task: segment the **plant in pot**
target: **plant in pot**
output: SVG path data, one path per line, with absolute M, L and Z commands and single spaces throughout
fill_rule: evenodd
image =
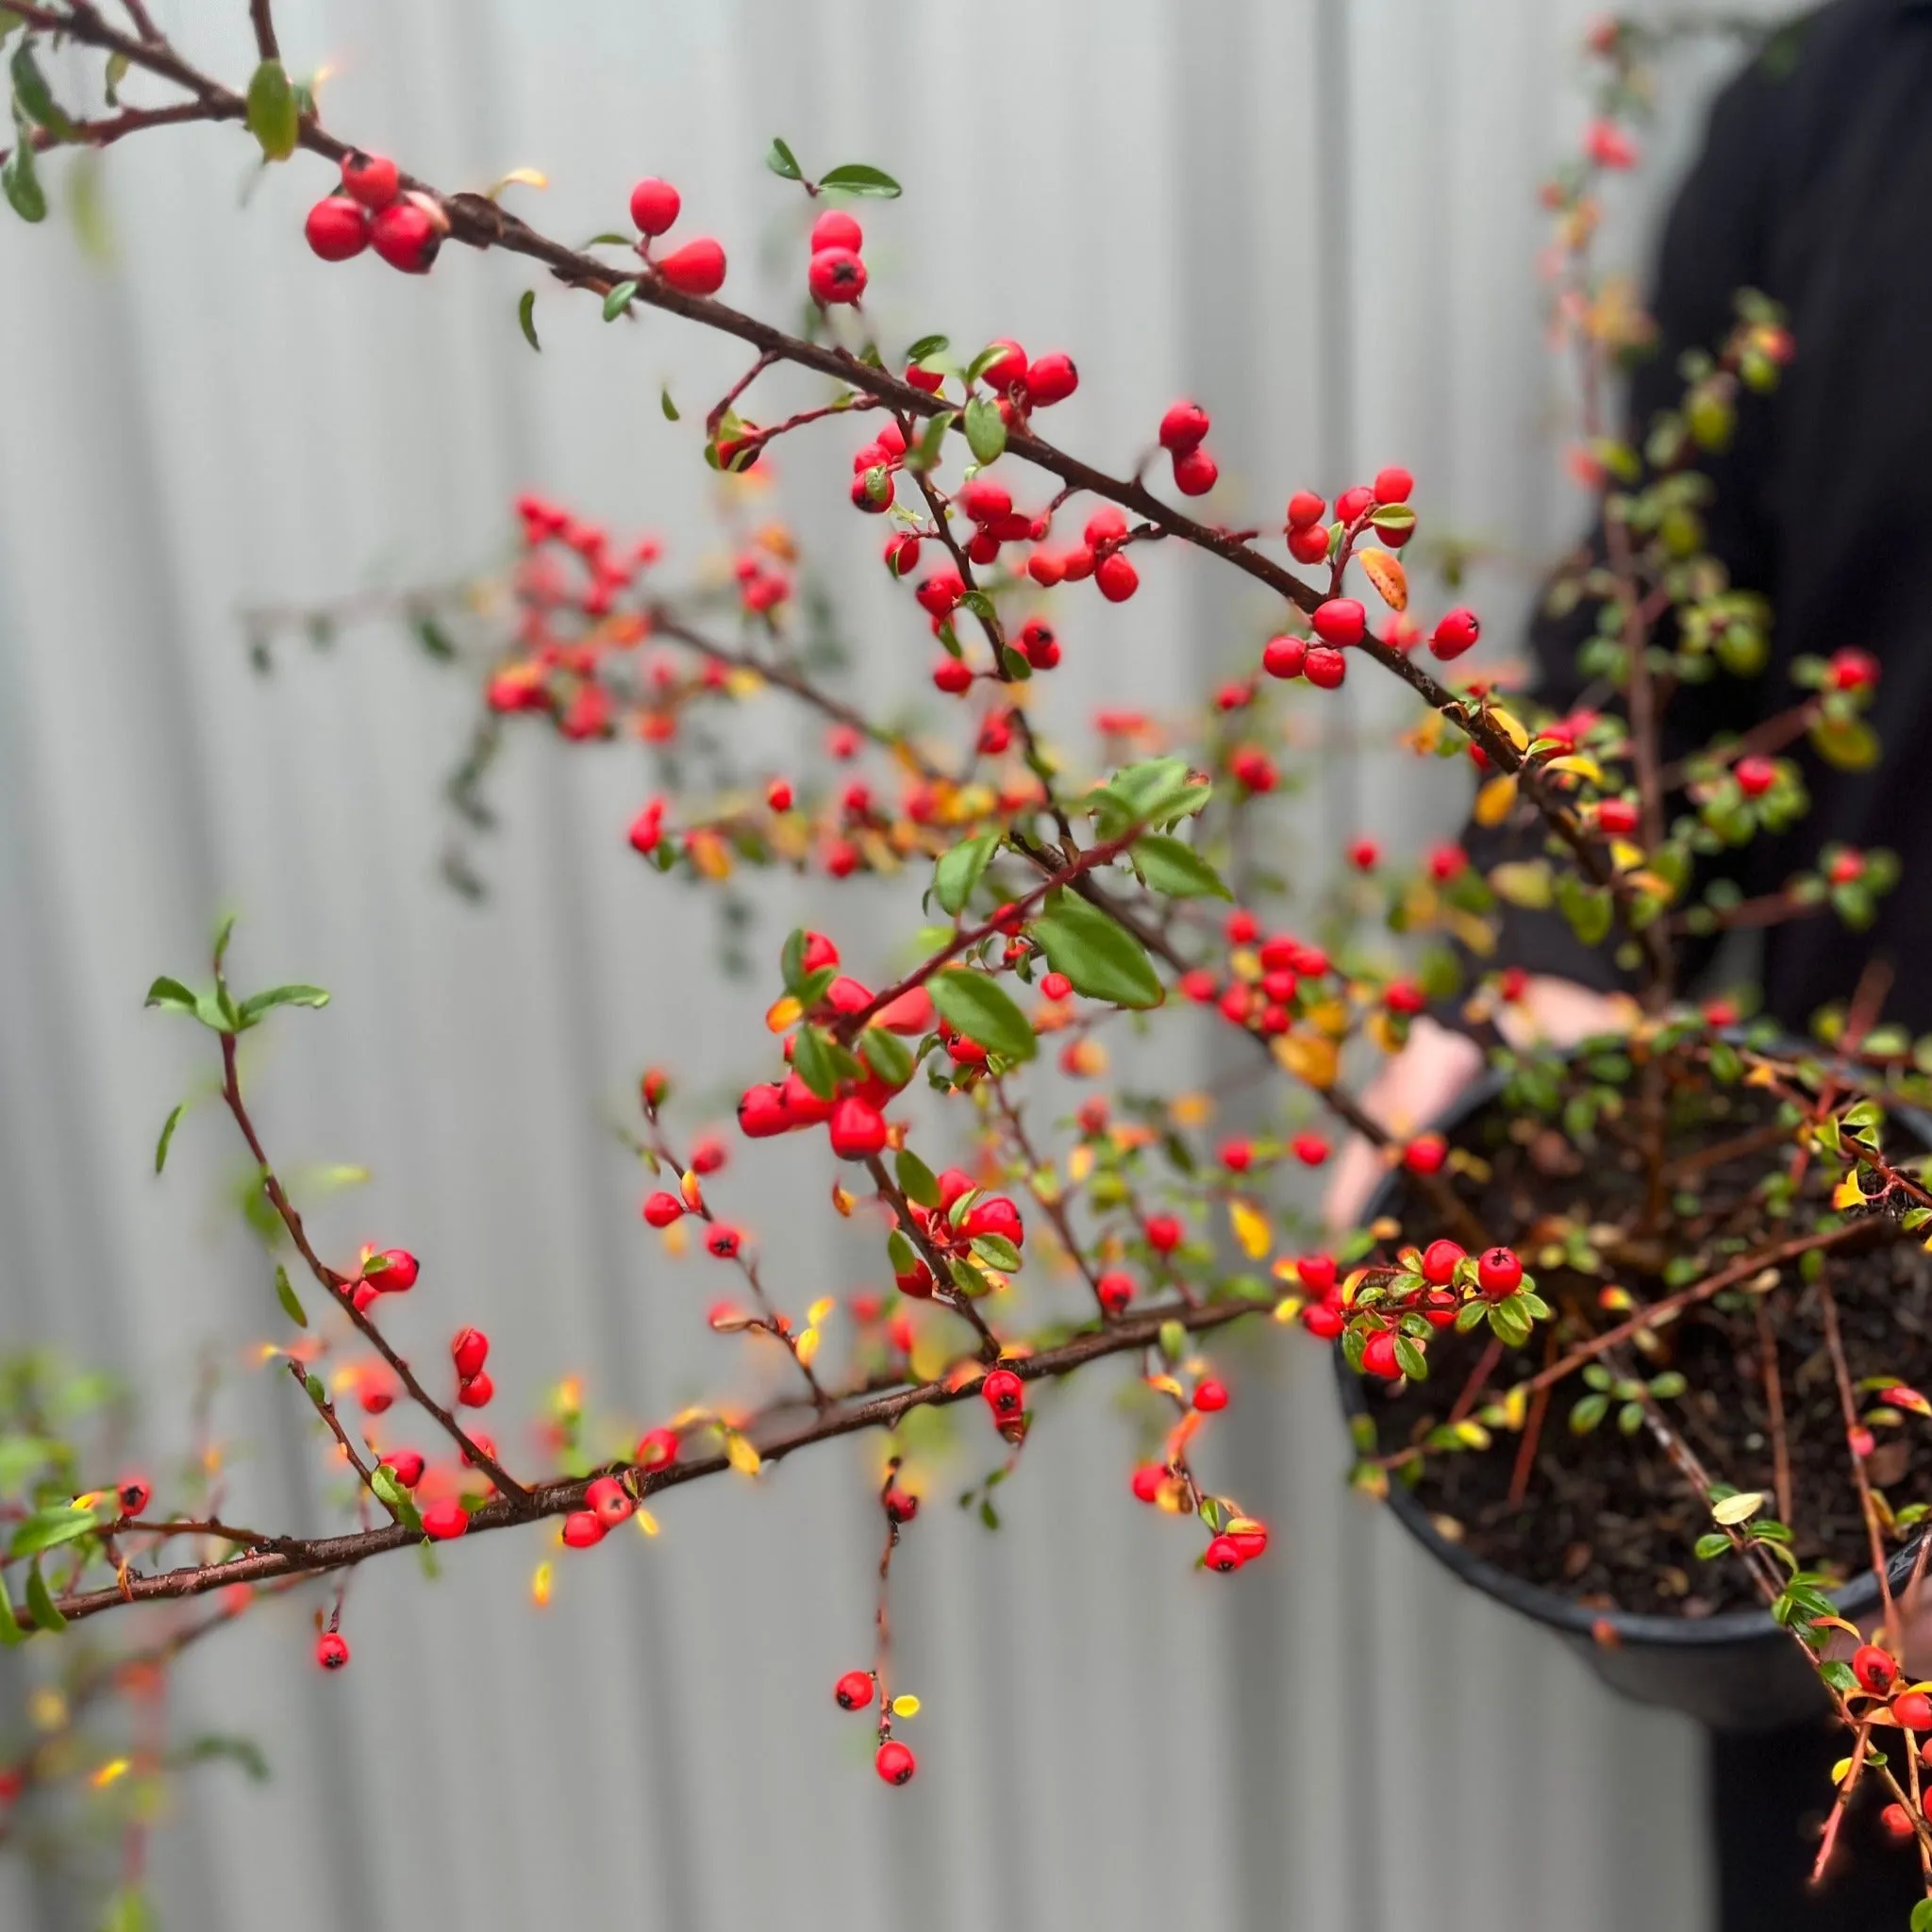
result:
M 879 1777 L 908 1783 L 916 1697 L 893 1677 L 887 1591 L 939 1457 L 933 1419 L 967 1404 L 985 1412 L 963 1500 L 988 1523 L 1058 1380 L 1107 1357 L 1129 1365 L 1141 1440 L 1131 1495 L 1191 1526 L 1191 1560 L 1223 1577 L 1266 1557 L 1269 1530 L 1215 1483 L 1213 1426 L 1231 1392 L 1204 1352 L 1218 1329 L 1269 1317 L 1333 1345 L 1347 1373 L 1361 1488 L 1388 1496 L 1445 1561 L 1581 1641 L 1612 1682 L 1709 1716 L 1756 1722 L 1816 1700 L 1849 1734 L 1824 1865 L 1845 1807 L 1873 1789 L 1897 1834 L 1932 1849 L 1916 1752 L 1932 1700 L 1904 1674 L 1907 1622 L 1922 1583 L 1924 1224 L 1919 1052 L 1884 1023 L 1876 972 L 1811 1048 L 1679 992 L 1681 941 L 1790 917 L 1865 923 L 1896 870 L 1882 855 L 1830 848 L 1765 901 L 1740 897 L 1721 862 L 1803 818 L 1800 742 L 1842 764 L 1868 758 L 1876 669 L 1855 646 L 1790 667 L 1798 690 L 1748 731 L 1674 742 L 1686 701 L 1764 667 L 1769 619 L 1708 552 L 1707 468 L 1792 353 L 1772 305 L 1745 293 L 1729 334 L 1685 361 L 1678 402 L 1627 442 L 1598 413 L 1607 365 L 1644 333 L 1590 262 L 1602 178 L 1626 166 L 1645 36 L 1604 29 L 1605 113 L 1548 197 L 1560 229 L 1556 311 L 1585 369 L 1582 462 L 1602 485 L 1602 538 L 1557 587 L 1583 620 L 1578 694 L 1558 708 L 1464 662 L 1481 628 L 1469 608 L 1411 609 L 1416 483 L 1395 464 L 1328 500 L 1300 488 L 1264 529 L 1217 520 L 1209 412 L 1175 402 L 1108 470 L 1049 441 L 1050 410 L 1078 387 L 1075 362 L 1003 339 L 961 358 L 936 334 L 888 356 L 865 309 L 864 203 L 900 191 L 870 163 L 809 173 L 782 140 L 769 164 L 796 206 L 808 325 L 791 334 L 721 301 L 729 259 L 658 177 L 636 184 L 626 230 L 570 248 L 511 210 L 525 183 L 445 192 L 332 132 L 255 0 L 255 73 L 230 87 L 146 18 L 53 1 L 8 8 L 18 135 L 0 179 L 31 223 L 60 154 L 192 120 L 234 124 L 268 163 L 333 169 L 306 233 L 321 261 L 461 275 L 460 248 L 535 265 L 551 300 L 594 301 L 609 323 L 656 309 L 744 342 L 747 369 L 685 435 L 724 502 L 731 569 L 679 591 L 659 552 L 530 494 L 499 597 L 409 590 L 389 601 L 434 655 L 476 666 L 483 714 L 450 796 L 475 824 L 491 752 L 510 730 L 642 746 L 665 780 L 624 828 L 647 890 L 736 892 L 746 876 L 797 874 L 823 887 L 822 925 L 756 948 L 734 919 L 725 954 L 753 976 L 736 1137 L 699 1136 L 669 1073 L 646 1072 L 629 1135 L 665 1261 L 725 1283 L 708 1325 L 746 1338 L 745 1389 L 654 1419 L 578 1379 L 551 1392 L 534 1451 L 509 1449 L 476 1425 L 506 1369 L 461 1309 L 437 1299 L 448 1357 L 431 1368 L 409 1330 L 437 1280 L 406 1247 L 334 1252 L 282 1179 L 244 1093 L 243 1039 L 328 997 L 310 985 L 237 991 L 224 926 L 201 974 L 153 981 L 150 1003 L 207 1030 L 287 1334 L 275 1355 L 340 1482 L 341 1531 L 317 1539 L 237 1526 L 211 1457 L 159 1500 L 138 1473 L 83 1487 L 97 1453 L 41 1417 L 46 1454 L 5 1466 L 11 1527 L 0 1641 L 215 1595 L 221 1617 L 174 1624 L 140 1655 L 162 1669 L 187 1641 L 290 1590 L 314 1594 L 318 1665 L 348 1664 L 347 1590 L 359 1565 L 400 1549 L 505 1530 L 541 1542 L 540 1602 L 622 1524 L 652 1525 L 670 1492 L 858 1434 L 878 1437 L 879 1603 L 871 1657 L 827 1673 L 837 1703 L 871 1723 Z M 1271 860 L 1289 745 L 1355 668 L 1398 676 L 1419 700 L 1410 748 L 1475 768 L 1474 830 L 1407 863 L 1355 841 L 1338 887 L 1310 895 Z M 1074 636 L 1177 552 L 1244 573 L 1274 603 L 1245 671 L 1183 721 L 1116 708 L 1058 739 L 1038 714 Z M 827 674 L 793 539 L 762 496 L 774 444 L 834 439 L 838 486 L 876 526 L 934 692 L 924 714 L 880 717 Z M 737 1217 L 774 1142 L 835 1165 L 831 1207 L 875 1233 L 876 1289 L 828 1293 Z M 1211 1097 L 1102 1084 L 1158 1008 L 1179 1025 L 1224 1031 L 1272 1084 L 1264 1125 L 1217 1134 Z M 1548 913 L 1630 987 L 1622 1024 L 1571 1051 L 1536 1038 L 1536 985 L 1507 953 L 1517 913 Z M 1493 1077 L 1451 1122 L 1383 1124 L 1350 1083 L 1405 1049 L 1429 1008 L 1489 1048 Z M 1358 1134 L 1388 1178 L 1362 1224 L 1327 1242 L 1297 1214 L 1293 1181 Z M 855 875 L 904 882 L 905 943 L 871 944 L 832 889 Z M 101 58 L 116 106 L 98 116 L 55 95 L 40 57 L 63 42 Z M 781 769 L 746 755 L 735 707 L 789 704 L 807 725 Z M 15 1760 L 0 1798 L 17 1808 L 74 1783 L 79 1754 L 35 1749 Z M 252 646 L 266 666 L 285 627 L 326 634 L 350 608 L 257 613 Z M 171 1760 L 147 1743 L 86 1798 L 139 1800 Z M 783 371 L 815 385 L 800 408 L 754 415 Z M 533 351 L 541 341 L 534 287 L 513 308 Z M 1431 566 L 1449 604 L 1455 550 Z

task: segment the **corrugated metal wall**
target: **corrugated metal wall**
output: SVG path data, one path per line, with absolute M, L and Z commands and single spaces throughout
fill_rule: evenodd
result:
M 148 976 L 192 966 L 217 907 L 241 908 L 240 972 L 329 985 L 335 1007 L 275 1027 L 252 1069 L 265 1132 L 284 1161 L 367 1160 L 376 1178 L 315 1215 L 328 1241 L 407 1241 L 428 1263 L 399 1325 L 427 1349 L 462 1318 L 495 1335 L 507 1410 L 575 1368 L 612 1407 L 645 1415 L 720 1384 L 740 1357 L 702 1329 L 703 1274 L 666 1267 L 633 1218 L 637 1179 L 601 1124 L 650 1058 L 722 1088 L 758 994 L 716 980 L 706 908 L 625 862 L 635 764 L 523 741 L 506 771 L 493 906 L 474 910 L 434 883 L 438 781 L 460 741 L 463 695 L 386 636 L 246 675 L 237 607 L 471 565 L 531 483 L 697 556 L 708 544 L 691 425 L 662 421 L 660 379 L 695 413 L 735 372 L 719 348 L 663 318 L 607 330 L 584 304 L 541 303 L 541 358 L 515 331 L 516 267 L 456 254 L 425 284 L 311 260 L 298 230 L 321 171 L 299 160 L 237 208 L 245 167 L 233 135 L 191 131 L 139 142 L 106 166 L 112 261 L 89 261 L 62 224 L 0 233 L 0 1335 L 60 1340 L 139 1378 L 149 1454 L 179 1449 L 183 1387 L 201 1345 L 273 1332 L 266 1271 L 219 1206 L 237 1163 L 211 1108 L 190 1115 L 165 1185 L 148 1172 L 159 1119 L 208 1073 L 186 1029 L 140 1012 Z M 352 1672 L 322 1681 L 293 1607 L 260 1615 L 187 1671 L 192 1722 L 259 1735 L 277 1771 L 265 1790 L 205 1773 L 160 1843 L 158 1884 L 171 1927 L 312 1927 L 1207 1925 L 1321 1932 L 1591 1932 L 1707 1924 L 1698 1741 L 1685 1725 L 1617 1704 L 1536 1634 L 1458 1591 L 1344 1491 L 1325 1364 L 1278 1341 L 1244 1351 L 1226 1483 L 1279 1525 L 1275 1556 L 1232 1588 L 1193 1575 L 1176 1541 L 1128 1502 L 1104 1370 L 1040 1429 L 996 1539 L 936 1506 L 906 1547 L 897 1612 L 906 1677 L 925 1697 L 920 1781 L 889 1798 L 825 1687 L 865 1652 L 874 1535 L 865 1445 L 674 1499 L 663 1534 L 572 1564 L 547 1615 L 527 1607 L 535 1532 L 457 1551 L 436 1589 L 394 1559 L 357 1580 Z M 1580 0 L 647 1 L 534 8 L 490 0 L 285 4 L 281 35 L 294 66 L 331 58 L 330 120 L 451 186 L 541 163 L 546 224 L 566 235 L 615 225 L 637 174 L 675 175 L 692 221 L 733 241 L 733 295 L 778 313 L 794 299 L 765 141 L 892 167 L 908 196 L 868 214 L 876 310 L 890 339 L 935 329 L 1073 347 L 1084 382 L 1054 428 L 1115 461 L 1182 388 L 1214 408 L 1231 518 L 1393 458 L 1415 466 L 1429 517 L 1505 546 L 1478 591 L 1500 620 L 1579 508 L 1553 480 L 1532 185 L 1575 124 Z M 1238 584 L 1163 557 L 1129 612 L 1071 608 L 1059 704 L 1174 699 L 1269 615 Z M 802 478 L 843 467 L 837 435 L 785 454 L 786 499 L 832 577 L 873 690 L 912 690 L 926 660 L 856 520 Z M 320 1522 L 315 1446 L 279 1385 L 241 1377 L 227 1413 L 255 1451 L 236 1480 L 249 1518 Z M 800 1301 L 877 1267 L 822 1214 L 817 1171 L 776 1157 L 740 1164 Z M 1389 756 L 1339 754 L 1292 825 L 1318 851 L 1356 822 L 1401 839 L 1418 792 Z M 241 4 L 157 9 L 228 72 L 247 61 Z M 56 1889 L 5 1877 L 0 1918 L 52 1929 L 71 1922 Z M 1671 87 L 1666 148 L 1679 155 L 1705 64 Z M 1353 682 L 1357 725 L 1402 715 L 1400 696 Z M 865 893 L 839 913 L 864 954 Z

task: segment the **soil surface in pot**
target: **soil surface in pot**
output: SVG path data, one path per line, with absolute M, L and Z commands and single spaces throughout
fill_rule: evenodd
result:
M 1596 1608 L 1697 1618 L 1760 1605 L 1741 1562 L 1697 1560 L 1692 1546 L 1712 1523 L 1649 1430 L 1620 1434 L 1614 1398 L 1606 1420 L 1587 1435 L 1572 1431 L 1571 1408 L 1591 1391 L 1579 1372 L 1552 1389 L 1522 1501 L 1509 1499 L 1523 1438 L 1498 1429 L 1487 1451 L 1426 1455 L 1413 1492 L 1447 1532 L 1494 1565 Z M 1622 1358 L 1647 1377 L 1674 1367 L 1688 1378 L 1688 1392 L 1661 1406 L 1714 1478 L 1774 1495 L 1775 1456 L 1758 1306 L 1776 1347 L 1797 1552 L 1803 1565 L 1848 1578 L 1870 1567 L 1870 1546 L 1850 1460 L 1840 1394 L 1816 1293 L 1792 1264 L 1767 1296 L 1727 1292 L 1659 1330 L 1657 1353 Z M 1607 1280 L 1648 1303 L 1670 1292 L 1658 1274 L 1626 1258 L 1595 1275 L 1557 1259 L 1563 1222 L 1588 1228 L 1631 1214 L 1643 1183 L 1639 1157 L 1609 1140 L 1586 1162 L 1543 1123 L 1512 1119 L 1491 1103 L 1450 1137 L 1491 1166 L 1488 1180 L 1457 1180 L 1491 1235 L 1517 1245 L 1552 1308 L 1573 1307 L 1598 1333 L 1626 1317 L 1600 1306 Z M 1839 1251 L 1828 1274 L 1850 1372 L 1932 1389 L 1932 1256 L 1874 1215 L 1874 1245 Z M 1768 1170 L 1763 1151 L 1707 1162 L 1691 1177 L 1700 1204 L 1679 1233 L 1709 1243 L 1699 1276 L 1799 1230 L 1768 1221 L 1752 1190 Z M 1372 1379 L 1363 1385 L 1383 1455 L 1421 1439 L 1445 1418 L 1482 1354 L 1487 1333 L 1441 1332 L 1429 1344 L 1430 1376 L 1391 1395 Z M 1898 1425 L 1877 1427 L 1867 1475 L 1894 1509 L 1932 1497 L 1932 1424 L 1907 1414 Z M 1772 1124 L 1774 1102 L 1757 1089 L 1706 1094 L 1707 1117 L 1672 1138 L 1671 1161 L 1715 1153 Z M 1505 1353 L 1484 1401 L 1552 1359 L 1546 1323 L 1522 1350 Z M 1770 1158 L 1789 1162 L 1788 1140 Z M 1878 1399 L 1860 1391 L 1861 1413 Z

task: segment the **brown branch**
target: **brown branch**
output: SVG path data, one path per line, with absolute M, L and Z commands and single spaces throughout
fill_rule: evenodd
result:
M 390 1524 L 325 1539 L 298 1540 L 221 1564 L 181 1567 L 152 1576 L 128 1576 L 126 1586 L 71 1591 L 57 1601 L 68 1620 L 87 1618 L 132 1603 L 179 1600 L 241 1584 L 257 1585 L 286 1577 L 336 1573 L 421 1540 L 399 1524 Z M 976 1395 L 976 1378 L 954 1387 L 944 1378 L 841 1401 L 801 1425 L 780 1426 L 790 1405 L 774 1406 L 741 1430 L 771 1463 L 825 1441 L 877 1428 L 891 1428 L 914 1408 L 946 1407 Z M 1221 1301 L 1196 1307 L 1171 1302 L 1149 1307 L 1108 1327 L 1084 1332 L 1058 1345 L 1003 1364 L 1029 1382 L 1067 1375 L 1093 1360 L 1154 1345 L 1164 1322 L 1175 1322 L 1192 1333 L 1210 1331 L 1266 1310 L 1266 1303 Z M 580 1509 L 591 1477 L 542 1482 L 529 1491 L 527 1507 L 503 1497 L 488 1501 L 469 1518 L 470 1533 L 487 1532 Z M 724 1473 L 732 1466 L 721 1454 L 635 1474 L 634 1486 L 644 1496 Z
M 280 52 L 272 15 L 272 0 L 250 0 L 249 12 L 259 58 L 264 61 L 280 59 Z
M 1862 1457 L 1850 1440 L 1859 1425 L 1857 1401 L 1842 1344 L 1835 1299 L 1829 1284 L 1828 1271 L 1821 1270 L 1815 1285 L 1821 1310 L 1826 1346 L 1832 1361 L 1847 1439 L 1847 1447 L 1867 1530 L 1871 1559 L 1881 1595 L 1888 1641 L 1895 1655 L 1903 1653 L 1903 1632 L 1890 1583 L 1889 1568 L 1880 1523 Z
M 1792 1523 L 1793 1498 L 1787 1423 L 1776 1335 L 1770 1320 L 1766 1300 L 1758 1296 L 1755 1307 L 1761 1367 L 1774 1454 L 1774 1485 L 1779 1521 L 1790 1526 Z

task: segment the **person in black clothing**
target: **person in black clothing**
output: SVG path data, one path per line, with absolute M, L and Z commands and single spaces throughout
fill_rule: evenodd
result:
M 1652 297 L 1658 349 L 1633 379 L 1629 420 L 1639 436 L 1656 412 L 1682 402 L 1681 354 L 1727 338 L 1739 290 L 1758 289 L 1784 306 L 1796 352 L 1774 394 L 1744 397 L 1731 447 L 1702 465 L 1714 480 L 1707 541 L 1739 589 L 1762 593 L 1775 616 L 1772 650 L 1762 675 L 1681 689 L 1666 711 L 1663 754 L 1668 761 L 1788 709 L 1800 697 L 1788 674 L 1794 658 L 1857 647 L 1877 658 L 1881 681 L 1872 717 L 1883 752 L 1874 770 L 1836 770 L 1801 741 L 1781 753 L 1799 760 L 1813 808 L 1790 834 L 1759 838 L 1724 862 L 1746 896 L 1775 892 L 1829 842 L 1895 851 L 1904 875 L 1861 938 L 1825 913 L 1766 932 L 1759 977 L 1768 1011 L 1795 1031 L 1824 1003 L 1848 1000 L 1869 958 L 1884 959 L 1893 975 L 1883 1017 L 1923 1034 L 1932 1027 L 1932 0 L 1839 0 L 1785 26 L 1715 103 L 1705 148 L 1670 217 Z M 1724 1932 L 1904 1932 L 1922 1891 L 1916 1857 L 1880 1840 L 1873 1805 L 1858 1806 L 1830 1881 L 1815 1894 L 1807 1882 L 1844 1734 L 1824 1723 L 1794 1730 L 1712 1739 L 1710 1762 Z M 1615 974 L 1607 957 L 1583 948 L 1556 915 L 1512 914 L 1502 958 L 1532 970 L 1557 1013 L 1550 1033 L 1586 1031 Z M 1433 1114 L 1477 1062 L 1474 1047 L 1437 1028 L 1417 1065 L 1391 1070 L 1381 1106 L 1412 1123 Z M 1581 693 L 1574 654 L 1595 621 L 1589 608 L 1532 627 L 1539 695 L 1560 710 Z M 1506 856 L 1506 838 L 1472 830 L 1468 842 L 1482 863 Z M 1681 984 L 1693 986 L 1715 942 L 1684 947 Z M 1330 1211 L 1349 1220 L 1344 1183 Z M 1932 1641 L 1915 1665 L 1932 1675 Z

